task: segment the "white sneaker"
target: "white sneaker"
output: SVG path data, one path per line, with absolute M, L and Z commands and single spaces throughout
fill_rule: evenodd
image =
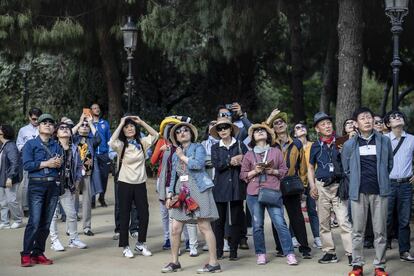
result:
M 0 225 L 0 229 L 10 229 L 10 224 L 6 224 L 2 223 Z
M 197 257 L 198 255 L 198 250 L 194 248 L 192 248 L 191 250 L 190 248 L 190 252 L 189 256 L 192 257 Z
M 129 258 L 134 258 L 134 255 L 129 246 L 125 246 L 127 247 L 124 247 L 123 254 L 124 257 Z
M 228 245 L 228 240 L 224 239 L 223 253 L 224 252 L 229 252 L 230 250 L 229 243 Z
M 87 245 L 78 239 L 71 239 L 69 242 L 69 247 L 74 248 L 84 249 L 87 248 Z
M 152 256 L 152 255 L 151 251 L 150 251 L 145 243 L 138 243 L 138 241 L 135 247 L 135 251 L 142 254 L 144 256 Z
M 292 243 L 294 247 L 294 248 L 298 248 L 300 245 L 296 238 L 297 237 L 293 237 L 292 239 Z
M 321 249 L 322 247 L 322 243 L 320 237 L 315 237 L 314 240 L 313 246 L 314 248 L 318 248 Z
M 65 250 L 63 246 L 59 240 L 57 238 L 54 242 L 53 240 L 51 244 L 51 249 L 57 252 L 62 251 L 64 251 Z
M 203 251 L 208 251 L 209 249 L 207 244 L 205 244 L 202 248 Z
M 12 229 L 17 229 L 22 227 L 23 225 L 23 223 L 15 222 L 9 227 Z

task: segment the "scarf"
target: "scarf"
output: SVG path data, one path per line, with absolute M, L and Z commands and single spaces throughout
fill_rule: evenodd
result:
M 141 150 L 141 145 L 134 139 L 130 140 L 128 140 L 128 144 L 130 144 L 134 145 L 137 150 Z
M 255 146 L 253 149 L 253 152 L 257 154 L 262 154 L 266 152 L 266 151 L 270 149 L 270 147 L 271 146 L 267 145 L 263 147 L 259 146 Z
M 335 137 L 336 135 L 335 130 L 331 135 L 331 136 L 327 138 L 325 137 L 320 136 L 319 138 L 321 142 L 328 145 L 333 144 L 331 143 L 335 141 Z

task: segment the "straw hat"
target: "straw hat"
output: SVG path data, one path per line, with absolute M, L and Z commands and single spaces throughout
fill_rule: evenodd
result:
M 212 136 L 216 139 L 220 140 L 221 138 L 217 130 L 217 127 L 221 125 L 229 125 L 232 129 L 232 136 L 235 137 L 239 132 L 240 131 L 238 127 L 231 122 L 229 118 L 225 117 L 220 117 L 215 124 L 210 130 L 209 132 L 211 136 Z
M 252 142 L 254 140 L 253 135 L 254 130 L 261 128 L 265 129 L 269 136 L 270 134 L 271 138 L 271 144 L 273 145 L 275 142 L 275 134 L 273 130 L 266 124 L 264 123 L 260 123 L 262 124 L 254 124 L 249 128 L 248 133 L 249 136 Z
M 170 131 L 170 139 L 174 146 L 178 146 L 178 142 L 176 141 L 175 132 L 175 131 L 183 126 L 186 126 L 190 128 L 194 135 L 194 141 L 196 141 L 198 137 L 198 131 L 196 127 L 190 123 L 185 122 L 181 122 L 175 125 L 174 125 Z
M 287 113 L 283 112 L 280 112 L 268 120 L 269 124 L 268 125 L 269 127 L 273 127 L 273 123 L 275 120 L 280 118 L 281 119 L 286 123 L 288 122 L 288 118 Z

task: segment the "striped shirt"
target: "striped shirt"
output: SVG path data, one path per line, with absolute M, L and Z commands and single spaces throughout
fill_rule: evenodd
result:
M 398 151 L 394 157 L 394 165 L 392 170 L 390 174 L 390 179 L 397 179 L 411 177 L 413 174 L 412 165 L 414 149 L 414 136 L 405 132 L 402 133 L 402 137 L 406 137 L 405 138 Z M 393 132 L 388 133 L 384 135 L 390 138 L 393 151 L 397 146 L 400 140 L 395 136 Z

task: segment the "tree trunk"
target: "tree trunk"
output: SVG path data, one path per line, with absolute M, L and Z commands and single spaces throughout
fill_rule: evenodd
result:
M 115 53 L 110 36 L 109 31 L 103 28 L 97 30 L 100 51 L 100 55 L 105 78 L 106 82 L 108 97 L 108 118 L 110 123 L 117 121 L 121 118 L 122 110 L 121 97 L 120 76 L 114 54 Z
M 339 14 L 338 25 L 339 47 L 338 60 L 339 58 L 338 75 L 338 92 L 336 110 L 336 130 L 342 129 L 343 122 L 348 118 L 350 118 L 355 109 L 359 107 L 361 103 L 361 89 L 363 62 L 363 49 L 362 36 L 364 27 L 363 22 L 362 11 L 363 1 L 357 0 L 339 0 Z
M 293 99 L 292 105 L 293 115 L 293 120 L 296 122 L 306 119 L 304 104 L 303 78 L 304 74 L 303 55 L 302 43 L 301 26 L 300 17 L 301 13 L 299 7 L 301 3 L 297 0 L 289 0 L 284 2 L 289 27 L 290 37 L 291 70 L 290 74 L 291 82 L 292 95 Z

